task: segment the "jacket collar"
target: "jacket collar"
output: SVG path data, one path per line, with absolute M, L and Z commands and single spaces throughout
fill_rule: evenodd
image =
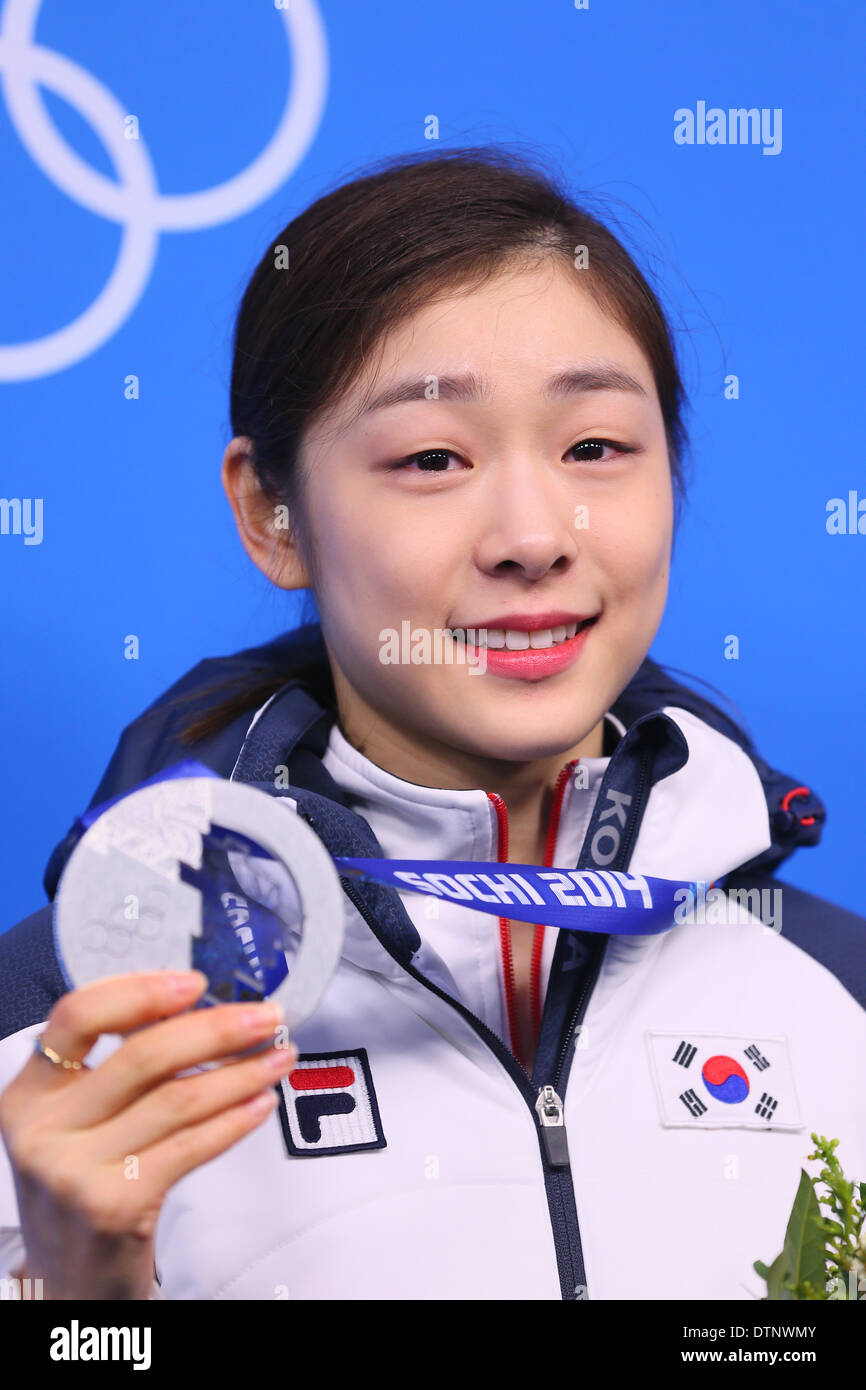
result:
M 622 735 L 604 770 L 593 814 L 584 838 L 582 863 L 609 865 L 614 848 L 632 872 L 662 877 L 716 881 L 744 862 L 760 856 L 771 844 L 769 817 L 761 779 L 752 761 L 736 743 L 686 710 L 673 706 L 641 716 Z M 284 767 L 289 785 L 285 792 L 333 855 L 383 857 L 384 851 L 367 820 L 352 807 L 353 796 L 362 788 L 382 807 L 428 818 L 424 825 L 444 824 L 448 809 L 468 811 L 472 833 L 478 830 L 485 789 L 458 792 L 418 787 L 378 768 L 341 738 L 331 739 L 334 717 L 300 687 L 290 686 L 275 694 L 253 719 L 232 773 L 233 780 L 249 782 L 273 794 L 276 775 Z M 395 889 L 345 878 L 342 884 L 361 914 L 347 913 L 346 956 L 358 964 L 398 978 L 422 947 L 420 936 Z M 329 771 L 349 770 L 346 791 Z M 454 845 L 462 859 L 469 856 L 458 831 Z
M 771 842 L 758 856 L 737 866 L 744 871 L 772 872 L 798 848 L 816 845 L 820 840 L 827 813 L 819 796 L 800 779 L 777 769 L 761 757 L 750 736 L 730 715 L 647 656 L 613 705 L 611 712 L 627 729 L 646 714 L 672 707 L 685 711 L 741 749 L 753 764 L 762 784 L 770 820 Z M 264 752 L 262 779 L 273 782 L 273 766 L 285 762 L 294 749 L 297 763 L 292 770 L 292 782 L 316 788 L 331 798 L 340 794 L 332 779 L 322 777 L 319 768 L 335 715 L 306 690 L 301 679 L 290 679 L 255 716 L 277 720 L 276 737 L 255 746 Z M 319 623 L 314 621 L 223 662 L 237 681 L 239 671 L 259 672 L 264 664 L 292 668 L 302 664 L 323 700 L 334 697 L 328 677 L 328 660 Z M 245 724 L 239 717 L 231 729 L 216 737 L 212 748 L 206 740 L 199 757 L 226 777 L 234 763 L 240 776 L 247 775 L 244 765 L 250 754 L 248 719 Z M 70 847 L 65 843 L 57 847 L 45 875 L 46 891 L 52 896 L 57 877 Z M 122 789 L 116 786 L 117 778 L 106 778 L 94 797 L 91 806 Z M 173 747 L 161 758 L 172 760 L 188 755 L 185 749 Z M 158 765 L 154 758 L 148 770 Z M 185 679 L 190 684 L 195 672 Z
M 305 676 L 289 678 L 254 716 L 240 714 L 225 727 L 195 744 L 192 754 L 222 776 L 262 782 L 273 792 L 276 768 L 290 765 L 291 784 L 317 792 L 333 803 L 346 805 L 346 798 L 321 762 L 335 716 L 324 704 L 334 698 L 327 679 L 328 665 L 319 623 L 312 623 L 229 657 L 204 661 L 177 682 L 124 731 L 88 809 L 128 792 L 147 778 L 191 754 L 189 746 L 180 735 L 189 701 L 200 707 L 212 702 L 220 674 L 235 689 L 239 681 L 261 679 L 262 670 L 304 670 Z M 818 844 L 827 815 L 819 797 L 798 779 L 776 770 L 760 757 L 750 737 L 726 714 L 647 656 L 611 710 L 627 730 L 646 714 L 671 708 L 695 716 L 701 725 L 722 735 L 745 753 L 761 781 L 770 822 L 771 845 L 737 867 L 743 872 L 771 872 L 798 847 Z M 51 854 L 43 879 L 48 899 L 54 898 L 60 874 L 81 833 L 77 821 Z M 725 787 L 720 787 L 714 804 L 725 805 Z M 306 687 L 311 684 L 321 693 L 322 704 Z M 664 851 L 663 833 L 657 848 Z M 728 820 L 737 818 L 734 806 Z
M 426 858 L 495 861 L 502 854 L 507 833 L 507 812 L 500 819 L 494 801 L 485 789 L 455 789 L 424 786 L 398 777 L 377 765 L 351 745 L 335 722 L 322 761 L 356 811 L 370 823 L 387 854 L 393 858 Z M 550 828 L 556 835 L 556 863 L 562 852 L 577 857 L 583 837 L 576 839 L 572 831 L 582 823 L 585 831 L 588 815 L 581 816 L 581 805 L 591 801 L 609 761 L 609 756 L 580 759 L 587 788 L 575 789 L 574 777 L 564 777 L 560 796 L 551 811 Z M 614 743 L 625 733 L 617 721 Z M 561 772 L 566 773 L 571 765 L 566 763 Z

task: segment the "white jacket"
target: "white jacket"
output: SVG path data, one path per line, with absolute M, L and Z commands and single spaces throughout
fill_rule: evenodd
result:
M 599 961 L 575 934 L 546 927 L 540 984 L 548 992 L 557 938 L 566 937 L 556 969 L 585 976 L 584 1003 L 555 1033 L 559 1072 L 551 1111 L 562 1098 L 568 1163 L 551 1163 L 534 1104 L 541 1089 L 510 1055 L 503 965 L 497 918 L 420 895 L 370 886 L 346 897 L 346 936 L 341 964 L 316 1014 L 296 1031 L 299 1067 L 281 1087 L 281 1108 L 232 1149 L 186 1176 L 167 1194 L 154 1247 L 162 1296 L 171 1299 L 748 1299 L 766 1294 L 752 1262 L 777 1255 L 813 1130 L 841 1138 L 839 1157 L 849 1176 L 866 1176 L 866 1105 L 861 1078 L 866 1045 L 866 1012 L 835 975 L 783 934 L 733 905 L 728 923 L 681 924 L 658 936 L 598 936 Z M 767 849 L 771 839 L 766 794 L 753 762 L 737 744 L 685 709 L 668 707 L 667 726 L 685 752 L 649 786 L 626 867 L 634 874 L 717 882 Z M 502 811 L 485 790 L 455 791 L 416 786 L 380 769 L 349 745 L 333 724 L 322 762 L 352 810 L 365 818 L 385 856 L 497 861 L 502 849 Z M 601 786 L 612 759 L 587 759 L 588 787 L 563 776 L 553 827 L 555 867 L 591 866 L 590 833 L 618 823 L 615 798 Z M 0 1274 L 13 1268 L 22 1254 L 11 1171 L 0 1152 Z M 0 1089 L 25 1063 L 43 1018 L 0 1041 Z M 398 896 L 409 919 L 402 938 L 380 930 L 373 913 Z M 292 789 L 286 794 L 312 824 L 335 808 L 324 796 Z M 747 1078 L 745 1100 L 719 1100 L 719 1068 Z M 119 1044 L 106 1036 L 88 1057 L 95 1065 Z M 331 852 L 366 853 L 343 839 Z

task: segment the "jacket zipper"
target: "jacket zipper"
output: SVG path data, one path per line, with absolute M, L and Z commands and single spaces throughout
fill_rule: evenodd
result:
M 585 1272 L 564 1118 L 564 1103 L 558 1091 L 577 1028 L 584 1016 L 588 1000 L 597 981 L 609 937 L 605 935 L 592 940 L 581 989 L 563 1038 L 550 1082 L 541 1086 L 535 1105 L 543 1157 L 546 1161 L 545 1182 L 563 1298 L 571 1300 L 585 1296 Z M 629 863 L 637 827 L 640 823 L 649 782 L 646 758 L 640 763 L 634 800 L 635 811 L 627 835 L 621 844 L 617 857 L 619 867 L 626 867 Z
M 560 1077 L 556 1074 L 552 1083 L 537 1090 L 521 1064 L 511 1051 L 489 1027 L 455 998 L 427 979 L 410 963 L 397 961 L 409 975 L 457 1011 L 497 1056 L 519 1089 L 535 1121 L 543 1167 L 560 1282 L 563 1289 L 574 1290 L 580 1282 L 575 1264 L 573 1244 L 569 1233 L 568 1204 L 574 1205 L 572 1178 L 569 1162 L 562 1100 L 554 1088 Z M 353 885 L 345 876 L 339 876 L 344 891 L 376 938 L 393 959 L 397 959 L 379 934 L 375 923 Z M 600 967 L 603 951 L 598 951 L 591 978 L 586 981 L 581 997 L 569 1023 L 564 1054 L 580 1020 Z M 574 1298 L 576 1294 L 563 1292 L 562 1298 Z M 544 1112 L 538 1105 L 544 1097 Z
M 572 1040 L 598 976 L 607 939 L 599 936 L 600 949 L 596 949 L 579 997 L 568 1024 L 552 1079 L 536 1089 L 523 1064 L 491 1029 L 460 1002 L 427 979 L 410 963 L 399 962 L 409 975 L 456 1010 L 470 1025 L 500 1060 L 522 1094 L 535 1120 L 563 1299 L 574 1299 L 583 1278 L 583 1266 L 575 1263 L 575 1246 L 579 1249 L 579 1232 L 570 1233 L 574 1223 L 570 1213 L 576 1211 L 564 1116 L 564 1102 L 556 1090 Z M 344 891 L 383 948 L 395 959 L 350 879 L 340 875 Z M 573 762 L 561 770 L 556 786 L 554 804 L 558 824 L 565 784 L 572 767 Z M 545 860 L 551 844 L 549 828 Z
M 510 920 L 506 917 L 499 917 L 499 926 L 509 1033 L 513 1052 L 530 1076 L 530 1069 L 524 1061 L 520 1047 Z M 545 924 L 536 924 L 534 929 L 530 979 L 531 1023 L 533 1037 L 537 1040 L 541 1021 L 540 976 L 545 933 Z M 579 763 L 579 759 L 573 759 L 560 770 L 555 785 L 542 866 L 551 868 L 565 788 L 573 768 Z M 497 862 L 508 862 L 508 826 L 507 809 L 503 798 L 495 792 L 486 792 L 495 809 L 497 821 Z
M 609 937 L 605 934 L 592 943 L 590 959 L 584 973 L 583 985 L 566 1029 L 550 1083 L 541 1086 L 535 1105 L 539 1126 L 539 1139 L 546 1165 L 545 1182 L 563 1299 L 574 1300 L 585 1295 L 585 1271 L 564 1117 L 564 1102 L 557 1089 L 578 1027 L 584 1015 L 589 998 L 597 982 Z M 582 1286 L 584 1294 L 577 1294 Z

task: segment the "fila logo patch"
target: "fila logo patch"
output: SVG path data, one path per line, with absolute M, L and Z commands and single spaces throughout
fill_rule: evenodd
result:
M 295 1156 L 314 1156 L 386 1147 L 366 1049 L 361 1048 L 351 1052 L 334 1053 L 324 1057 L 300 1053 L 296 1067 L 280 1083 L 281 1095 L 280 1116 L 288 1152 Z
M 651 1071 L 663 1126 L 695 1128 L 741 1128 L 795 1130 L 803 1129 L 786 1039 L 727 1034 L 673 1033 L 646 1033 Z

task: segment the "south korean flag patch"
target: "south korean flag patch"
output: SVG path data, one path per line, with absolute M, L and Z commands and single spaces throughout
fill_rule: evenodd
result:
M 766 1038 L 755 1035 L 653 1032 L 646 1033 L 652 1078 L 655 1084 L 662 1126 L 705 1129 L 722 1128 L 773 1129 L 792 1131 L 804 1129 L 794 1083 L 787 1040 L 782 1037 Z
M 281 1094 L 280 1115 L 286 1145 L 290 1155 L 306 1157 L 384 1148 L 386 1144 L 366 1050 L 360 1049 L 321 1056 L 300 1053 L 296 1066 L 280 1083 Z

